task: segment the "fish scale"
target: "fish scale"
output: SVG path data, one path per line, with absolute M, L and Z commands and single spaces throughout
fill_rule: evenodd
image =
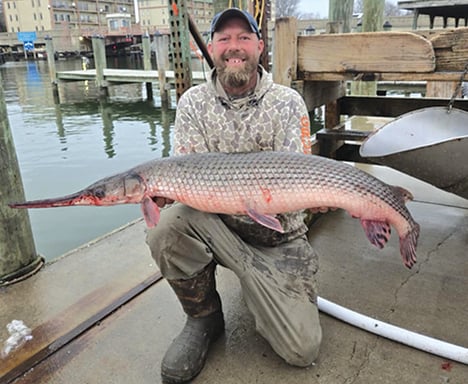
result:
M 74 194 L 57 198 L 10 204 L 14 208 L 31 208 L 76 205 L 110 205 L 130 203 L 141 203 L 144 216 L 149 227 L 156 225 L 159 219 L 159 209 L 153 201 L 153 197 L 163 197 L 175 200 L 202 211 L 221 214 L 239 214 L 248 215 L 259 224 L 281 232 L 283 227 L 274 215 L 311 208 L 342 208 L 360 220 L 370 242 L 381 249 L 388 240 L 391 226 L 395 227 L 400 237 L 400 251 L 405 265 L 410 268 L 416 261 L 416 247 L 420 229 L 404 203 L 413 197 L 407 190 L 386 184 L 373 176 L 346 163 L 318 156 L 292 152 L 265 151 L 248 153 L 214 153 L 192 154 L 153 160 L 135 167 L 127 171 L 101 180 Z

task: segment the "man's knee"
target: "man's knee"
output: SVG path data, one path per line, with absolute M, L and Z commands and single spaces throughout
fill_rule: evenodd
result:
M 309 366 L 316 361 L 319 353 L 322 337 L 321 328 L 319 326 L 311 332 L 306 332 L 298 342 L 285 348 L 281 352 L 281 357 L 289 364 L 294 366 L 303 367 Z
M 209 214 L 195 210 L 182 204 L 177 204 L 162 211 L 160 220 L 157 226 L 148 231 L 146 241 L 150 249 L 152 257 L 156 262 L 164 276 L 171 279 L 182 279 L 187 278 L 201 270 L 212 260 L 211 252 L 197 235 L 198 232 L 197 227 L 203 226 L 204 221 L 207 220 Z

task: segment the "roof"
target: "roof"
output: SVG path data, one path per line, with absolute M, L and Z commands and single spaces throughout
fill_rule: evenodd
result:
M 414 1 L 399 1 L 397 6 L 401 9 L 416 11 L 420 14 L 423 14 L 435 17 L 439 16 L 442 17 L 451 17 L 460 19 L 463 18 L 468 18 L 468 0 L 416 0 Z

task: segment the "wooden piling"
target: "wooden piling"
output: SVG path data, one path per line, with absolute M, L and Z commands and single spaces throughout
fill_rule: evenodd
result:
M 39 268 L 43 265 L 43 258 L 37 255 L 33 238 L 29 217 L 27 210 L 10 208 L 7 203 L 25 200 L 20 172 L 7 115 L 1 76 L 0 73 L 0 177 L 2 181 L 0 185 L 0 286 L 20 280 Z
M 383 30 L 383 13 L 385 0 L 364 0 L 364 6 L 362 24 L 362 32 L 375 32 Z M 372 76 L 366 81 L 359 80 L 351 82 L 351 95 L 375 96 L 377 92 L 377 81 L 372 80 Z
M 92 36 L 92 46 L 96 72 L 96 85 L 99 91 L 99 97 L 106 98 L 108 97 L 108 86 L 107 82 L 104 78 L 104 70 L 107 65 L 106 61 L 105 42 L 103 36 Z
M 150 39 L 148 34 L 144 34 L 142 37 L 143 60 L 144 71 L 148 71 L 152 70 L 151 59 L 151 46 Z M 148 100 L 153 100 L 153 94 L 152 83 L 150 82 L 146 82 L 145 85 L 146 85 L 147 97 Z
M 353 7 L 354 0 L 330 0 L 329 5 L 329 22 L 327 25 L 327 33 L 349 33 L 351 30 L 351 23 L 352 19 Z
M 158 73 L 160 94 L 161 102 L 163 109 L 168 108 L 171 103 L 169 89 L 170 91 L 170 85 L 167 81 L 165 72 L 169 69 L 169 35 L 155 34 L 154 39 L 155 48 L 156 54 L 156 60 Z
M 275 35 L 273 49 L 273 79 L 276 83 L 291 87 L 291 82 L 296 79 L 297 69 L 297 22 L 296 18 L 290 17 L 278 18 L 275 23 Z
M 328 33 L 350 32 L 350 28 L 353 9 L 353 0 L 329 0 L 329 23 L 327 26 Z M 326 103 L 325 112 L 325 128 L 329 128 L 329 129 L 337 127 L 340 123 L 340 111 L 336 100 Z M 333 83 L 334 93 L 339 94 L 343 86 L 342 82 L 338 81 Z M 320 148 L 320 152 L 324 153 L 324 148 Z M 327 147 L 326 151 L 330 151 L 331 149 Z
M 45 39 L 46 47 L 46 51 L 48 66 L 54 100 L 55 104 L 59 104 L 60 102 L 58 87 L 58 84 L 56 76 L 55 54 L 52 37 L 46 36 Z
M 362 32 L 375 32 L 383 30 L 383 14 L 384 10 L 385 0 L 364 0 L 363 3 L 364 7 L 363 11 L 362 24 Z

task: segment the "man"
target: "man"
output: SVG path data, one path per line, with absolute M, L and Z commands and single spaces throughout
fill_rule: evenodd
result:
M 245 216 L 229 216 L 204 213 L 180 204 L 175 204 L 162 212 L 158 226 L 149 232 L 147 240 L 153 256 L 175 293 L 187 315 L 185 327 L 169 348 L 163 359 L 161 370 L 163 381 L 167 383 L 181 383 L 189 381 L 199 373 L 204 365 L 209 347 L 224 331 L 224 322 L 220 298 L 216 290 L 215 269 L 218 264 L 233 270 L 239 278 L 247 306 L 254 316 L 257 329 L 285 361 L 295 366 L 308 366 L 316 360 L 321 340 L 321 331 L 316 303 L 315 276 L 318 266 L 317 258 L 305 235 L 307 230 L 301 213 L 297 212 L 277 216 L 286 232 L 282 234 L 263 227 Z M 250 14 L 232 7 L 215 16 L 211 25 L 211 41 L 207 47 L 215 65 L 207 83 L 191 88 L 180 98 L 176 116 L 174 138 L 175 154 L 198 152 L 241 152 L 269 150 L 310 152 L 310 135 L 307 109 L 300 95 L 290 88 L 274 84 L 270 75 L 258 64 L 264 45 L 256 22 Z M 163 206 L 166 202 L 159 198 L 158 205 Z

